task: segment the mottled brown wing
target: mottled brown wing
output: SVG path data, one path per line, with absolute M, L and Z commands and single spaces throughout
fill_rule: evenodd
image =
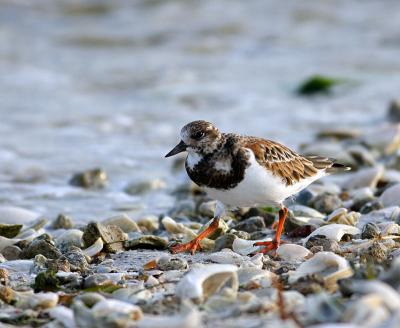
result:
M 318 171 L 332 166 L 333 162 L 326 158 L 318 157 L 303 157 L 285 146 L 276 142 L 268 140 L 256 138 L 250 138 L 245 142 L 244 147 L 252 150 L 258 163 L 268 169 L 275 175 L 282 178 L 286 185 L 292 185 L 303 179 L 316 175 Z

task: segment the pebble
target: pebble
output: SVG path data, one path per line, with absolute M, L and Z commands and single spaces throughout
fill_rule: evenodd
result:
M 149 192 L 166 188 L 166 182 L 160 179 L 155 179 L 147 181 L 133 182 L 124 188 L 125 192 L 130 195 L 142 195 Z
M 367 187 L 372 188 L 376 188 L 378 182 L 382 177 L 384 173 L 384 169 L 383 166 L 374 166 L 376 167 L 371 167 L 360 170 L 354 173 L 348 178 L 342 186 L 345 189 L 354 189 Z
M 95 168 L 87 171 L 77 173 L 73 175 L 69 182 L 71 185 L 88 189 L 99 189 L 104 188 L 107 184 L 108 180 L 107 175 L 105 171 L 99 168 Z
M 107 277 L 106 275 L 102 274 L 95 274 L 85 278 L 83 287 L 86 289 L 114 285 L 114 282 Z
M 96 242 L 100 237 L 103 241 L 105 250 L 109 252 L 115 252 L 123 250 L 123 242 L 128 238 L 126 234 L 117 226 L 111 225 L 105 226 L 98 222 L 91 222 L 86 226 L 82 237 L 84 244 L 86 248 L 90 246 Z
M 231 233 L 227 233 L 219 237 L 215 240 L 214 251 L 215 252 L 217 252 L 223 249 L 227 248 L 232 249 L 232 245 L 234 241 L 234 240 L 238 238 L 235 234 Z
M 102 224 L 106 226 L 111 225 L 117 226 L 123 231 L 126 233 L 135 232 L 141 232 L 141 230 L 137 223 L 131 219 L 128 215 L 124 214 L 114 216 L 107 219 L 102 222 Z
M 52 222 L 51 227 L 53 229 L 69 229 L 73 228 L 74 224 L 72 218 L 68 216 L 63 214 L 59 214 L 56 219 Z
M 397 123 L 400 122 L 400 100 L 398 99 L 394 100 L 392 100 L 389 105 L 388 111 L 387 115 L 390 121 Z
M 365 224 L 362 229 L 361 236 L 362 239 L 371 239 L 379 237 L 381 232 L 379 228 L 376 223 L 370 222 L 366 224 Z
M 265 222 L 263 217 L 258 216 L 256 217 L 252 217 L 245 220 L 235 225 L 233 228 L 234 229 L 247 232 L 250 233 L 262 230 L 266 228 Z
M 329 214 L 338 208 L 342 206 L 342 202 L 340 198 L 336 195 L 335 194 L 323 193 L 324 194 L 320 194 L 314 198 L 312 200 L 310 204 L 313 208 L 320 212 Z
M 163 256 L 157 262 L 157 266 L 160 270 L 164 271 L 175 270 L 185 270 L 188 268 L 188 264 L 186 260 L 182 258 L 177 257 Z
M 324 251 L 328 251 L 336 253 L 340 253 L 340 247 L 337 241 L 329 239 L 324 236 L 320 235 L 316 235 L 310 237 L 305 244 L 305 248 L 311 249 L 314 247 L 318 247 L 322 248 L 319 250 Z
M 40 309 L 48 309 L 56 306 L 58 302 L 59 298 L 57 294 L 55 293 L 37 293 L 30 296 L 28 301 L 29 305 L 29 307 L 37 310 Z
M 88 269 L 89 265 L 87 261 L 86 257 L 81 249 L 77 247 L 71 246 L 69 249 L 63 256 L 61 259 L 66 259 L 70 263 L 70 267 L 71 271 L 75 271 L 84 272 Z
M 16 300 L 17 298 L 16 293 L 9 287 L 0 285 L 0 300 L 7 304 L 9 304 Z
M 201 203 L 198 209 L 199 214 L 207 217 L 212 218 L 214 217 L 215 208 L 216 208 L 217 201 L 209 201 Z
M 136 249 L 164 249 L 167 247 L 168 243 L 166 240 L 160 237 L 151 235 L 146 235 L 135 239 L 129 240 L 124 243 L 124 247 L 131 250 Z
M 27 247 L 22 250 L 21 254 L 21 258 L 28 259 L 34 258 L 36 255 L 40 254 L 48 258 L 53 259 L 57 259 L 63 255 L 52 243 L 51 239 L 46 235 L 42 235 L 37 238 L 30 243 L 29 243 Z
M 395 206 L 399 206 L 400 204 L 400 183 L 399 183 L 385 190 L 379 198 L 379 201 L 382 202 L 383 206 L 386 207 Z
M 56 238 L 55 243 L 58 248 L 63 251 L 67 250 L 72 246 L 79 247 L 79 248 L 83 247 L 83 233 L 81 230 L 75 229 L 70 229 L 65 231 L 60 235 Z
M 12 245 L 4 248 L 1 252 L 6 259 L 9 260 L 17 260 L 21 258 L 21 250 L 18 246 Z

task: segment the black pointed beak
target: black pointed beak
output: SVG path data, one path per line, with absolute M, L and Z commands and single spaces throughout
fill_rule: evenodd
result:
M 187 145 L 181 140 L 178 145 L 175 146 L 169 153 L 165 155 L 165 157 L 169 157 L 185 151 L 186 151 Z

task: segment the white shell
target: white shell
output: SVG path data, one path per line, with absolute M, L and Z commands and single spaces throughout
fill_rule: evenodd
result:
M 143 315 L 140 307 L 125 302 L 112 299 L 106 299 L 101 301 L 100 301 L 93 306 L 92 310 L 92 314 L 97 318 L 106 317 L 113 314 L 120 314 L 127 315 L 128 318 L 134 320 L 140 320 Z
M 6 237 L 0 236 L 0 252 L 5 248 L 9 246 L 13 245 L 19 241 L 21 240 L 19 239 L 11 239 Z
M 264 247 L 262 246 L 254 246 L 254 243 L 264 241 L 273 241 L 271 240 L 273 239 L 269 238 L 262 240 L 247 240 L 239 238 L 238 238 L 233 241 L 232 247 L 233 251 L 237 253 L 242 255 L 246 255 L 258 252 L 259 251 Z
M 330 224 L 318 228 L 311 233 L 308 237 L 304 239 L 304 246 L 311 236 L 322 235 L 331 240 L 340 241 L 344 234 L 349 234 L 353 235 L 361 233 L 360 229 L 356 227 L 343 224 Z
M 48 312 L 51 318 L 55 319 L 58 322 L 63 326 L 67 328 L 75 328 L 77 327 L 75 323 L 73 311 L 70 309 L 64 306 L 57 306 L 55 307 L 50 309 Z
M 145 315 L 141 321 L 137 322 L 136 327 L 141 328 L 175 328 L 179 327 L 186 328 L 195 328 L 202 327 L 201 316 L 199 312 L 193 307 L 189 309 L 185 309 L 179 314 L 172 316 L 168 316 L 164 315 L 156 316 Z
M 348 277 L 352 276 L 353 272 L 346 259 L 331 252 L 319 252 L 310 259 L 304 262 L 298 267 L 296 271 L 290 272 L 289 277 L 289 283 L 294 283 L 300 278 L 306 276 L 310 274 L 317 273 L 322 275 L 327 285 L 331 285 L 335 283 L 339 279 Z
M 327 222 L 332 223 L 342 224 L 346 225 L 355 226 L 358 222 L 361 215 L 360 213 L 352 211 L 350 212 L 345 208 L 339 208 L 335 210 L 327 217 Z
M 259 286 L 263 288 L 270 287 L 273 283 L 274 278 L 275 280 L 276 275 L 270 271 L 257 268 L 253 267 L 246 267 L 238 270 L 237 275 L 238 273 L 239 286 L 246 288 L 249 287 L 255 283 L 259 285 Z
M 262 268 L 263 264 L 262 260 L 263 254 L 256 254 L 250 258 L 247 256 L 243 256 L 230 250 L 231 249 L 227 249 L 219 252 L 212 253 L 207 257 L 211 262 L 222 264 L 232 264 L 237 265 L 241 267 L 245 266 L 246 267 L 257 267 Z
M 309 250 L 304 247 L 300 245 L 294 244 L 281 244 L 278 248 L 276 252 L 277 255 L 282 259 L 288 261 L 301 261 L 312 255 L 312 254 Z
M 91 257 L 94 256 L 100 252 L 103 248 L 103 243 L 102 238 L 98 238 L 92 245 L 82 251 L 87 256 Z
M 230 280 L 232 289 L 237 291 L 238 287 L 238 281 L 237 272 L 238 268 L 234 265 L 224 264 L 207 264 L 209 265 L 200 266 L 193 269 L 186 275 L 181 280 L 176 287 L 176 295 L 182 299 L 190 299 L 203 300 L 219 290 Z

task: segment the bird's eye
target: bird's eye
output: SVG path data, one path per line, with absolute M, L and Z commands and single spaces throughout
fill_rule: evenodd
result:
M 199 131 L 197 132 L 190 137 L 195 140 L 199 140 L 204 137 L 205 133 L 201 131 Z

